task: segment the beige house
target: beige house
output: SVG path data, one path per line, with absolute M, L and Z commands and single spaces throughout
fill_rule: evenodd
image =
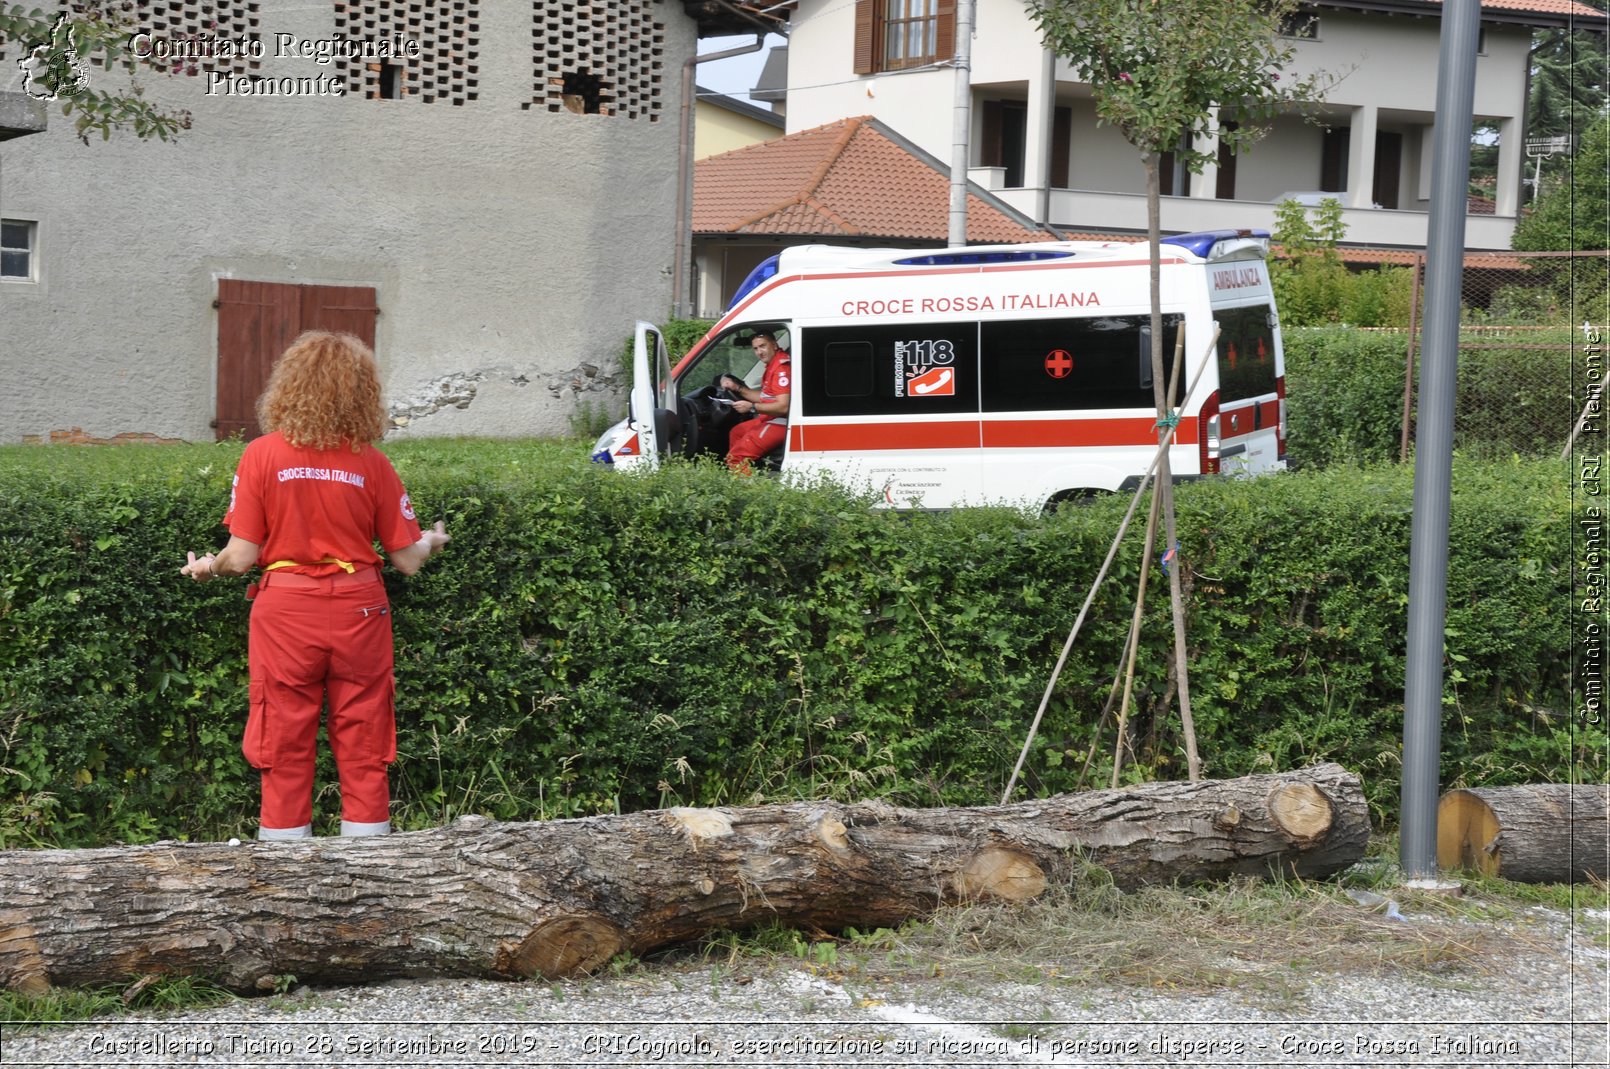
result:
M 1343 0 L 1309 4 L 1288 26 L 1297 72 L 1325 71 L 1342 76 L 1326 96 L 1323 127 L 1293 115 L 1275 122 L 1268 136 L 1241 156 L 1218 153 L 1219 164 L 1196 177 L 1177 170 L 1165 173 L 1162 224 L 1166 231 L 1270 226 L 1274 204 L 1288 196 L 1335 196 L 1344 203 L 1348 241 L 1369 245 L 1423 247 L 1428 219 L 1441 0 Z M 1090 88 L 1046 48 L 1019 0 L 978 0 L 971 54 L 971 151 L 974 180 L 1030 218 L 1065 230 L 1145 231 L 1143 168 L 1133 148 L 1111 127 L 1097 125 Z M 849 116 L 870 115 L 937 157 L 948 160 L 953 138 L 955 0 L 796 0 L 787 50 L 787 121 L 790 134 Z M 1496 198 L 1466 222 L 1470 248 L 1507 249 L 1521 200 L 1529 62 L 1534 30 L 1567 27 L 1604 33 L 1606 14 L 1577 0 L 1483 0 L 1474 107 L 1477 119 L 1495 124 L 1501 141 Z M 1219 151 L 1212 141 L 1195 146 L 1211 154 Z
M 697 160 L 783 136 L 785 123 L 782 115 L 731 96 L 721 94 L 699 87 L 696 93 L 694 156 Z

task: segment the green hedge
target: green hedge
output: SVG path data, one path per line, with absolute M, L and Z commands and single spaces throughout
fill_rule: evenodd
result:
M 1322 466 L 1338 463 L 1370 464 L 1399 458 L 1401 444 L 1407 332 L 1394 330 L 1366 331 L 1343 326 L 1290 329 L 1282 333 L 1288 392 L 1289 456 L 1295 466 Z M 1462 330 L 1457 372 L 1455 449 L 1470 455 L 1502 459 L 1511 456 L 1558 457 L 1579 414 L 1580 398 L 1590 380 L 1582 348 L 1569 328 L 1496 328 Z
M 411 581 L 390 575 L 398 637 L 400 756 L 393 778 L 400 826 L 430 826 L 470 811 L 511 819 L 806 796 L 883 796 L 914 805 L 995 801 L 1125 502 L 1117 497 L 1044 517 L 993 509 L 890 515 L 828 486 L 791 488 L 772 478 L 737 479 L 718 466 L 676 464 L 653 476 L 629 476 L 585 463 L 585 444 L 425 442 L 389 446 L 424 520 L 446 519 L 455 542 Z M 10 846 L 250 834 L 257 786 L 237 747 L 245 711 L 247 606 L 238 580 L 196 586 L 176 574 L 185 550 L 223 540 L 219 522 L 239 446 L 0 449 L 0 842 Z M 1191 565 L 1194 710 L 1209 776 L 1226 776 L 1332 758 L 1360 771 L 1384 820 L 1395 810 L 1411 485 L 1408 470 L 1343 468 L 1259 480 L 1188 485 L 1178 493 L 1181 533 Z M 1558 464 L 1459 465 L 1453 523 L 1445 780 L 1475 784 L 1563 777 L 1577 764 L 1602 776 L 1603 753 L 1574 737 L 1567 716 L 1569 496 Z M 1072 789 L 1115 668 L 1132 606 L 1138 533 L 1094 607 L 1029 761 L 1026 794 Z M 1132 728 L 1141 763 L 1126 778 L 1183 776 L 1176 718 L 1157 715 L 1169 649 L 1166 585 L 1155 569 Z M 316 809 L 322 831 L 338 816 L 326 768 Z

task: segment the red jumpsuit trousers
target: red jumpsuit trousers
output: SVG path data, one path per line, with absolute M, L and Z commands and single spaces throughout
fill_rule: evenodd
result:
M 310 837 L 317 736 L 321 710 L 328 699 L 327 735 L 339 774 L 343 835 L 382 834 L 390 830 L 388 766 L 395 758 L 394 657 L 390 609 L 378 568 L 324 578 L 270 572 L 263 577 L 251 611 L 249 643 L 250 707 L 242 750 L 249 763 L 262 771 L 261 838 Z

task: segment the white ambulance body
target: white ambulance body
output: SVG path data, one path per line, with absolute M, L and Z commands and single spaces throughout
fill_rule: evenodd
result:
M 945 508 L 986 503 L 1041 507 L 1072 497 L 1135 486 L 1152 462 L 1159 441 L 1152 389 L 1148 252 L 1144 243 L 1052 242 L 945 250 L 850 249 L 824 246 L 791 247 L 757 268 L 736 295 L 729 310 L 673 370 L 657 329 L 638 323 L 630 417 L 600 438 L 593 458 L 622 467 L 653 466 L 661 454 L 725 453 L 727 434 L 739 418 L 718 395 L 718 377 L 727 372 L 758 386 L 762 371 L 748 347 L 755 330 L 772 331 L 791 356 L 790 408 L 781 471 L 825 474 L 850 487 L 876 490 L 890 508 Z M 1187 368 L 1178 392 L 1201 370 L 1200 380 L 1182 408 L 1170 460 L 1176 479 L 1221 472 L 1251 474 L 1284 468 L 1284 377 L 1280 332 L 1266 265 L 1266 232 L 1221 231 L 1165 238 L 1160 266 L 1165 362 L 1172 363 L 1176 334 L 1183 324 Z

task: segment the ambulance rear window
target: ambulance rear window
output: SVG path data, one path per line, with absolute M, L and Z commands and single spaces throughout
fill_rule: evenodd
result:
M 1247 307 L 1215 310 L 1215 318 L 1219 326 L 1218 353 L 1219 394 L 1221 404 L 1265 396 L 1273 396 L 1277 391 L 1277 373 L 1272 311 L 1267 305 L 1255 305 Z

